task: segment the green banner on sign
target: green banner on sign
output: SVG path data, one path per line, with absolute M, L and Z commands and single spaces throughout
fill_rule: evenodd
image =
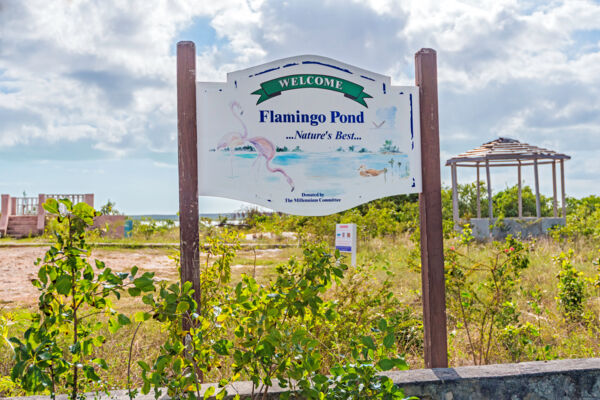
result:
M 326 75 L 310 74 L 299 74 L 297 75 L 289 75 L 264 82 L 260 84 L 261 88 L 251 93 L 260 96 L 256 104 L 259 104 L 271 98 L 281 94 L 281 92 L 289 90 L 308 88 L 315 88 L 336 91 L 342 93 L 349 98 L 368 108 L 368 106 L 365 101 L 366 98 L 372 98 L 372 96 L 364 92 L 364 87 L 344 79 Z

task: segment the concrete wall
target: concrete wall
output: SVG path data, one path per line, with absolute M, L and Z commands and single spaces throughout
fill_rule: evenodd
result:
M 514 236 L 521 235 L 522 238 L 533 237 L 545 235 L 551 227 L 558 225 L 565 226 L 565 219 L 561 217 L 556 218 L 550 217 L 537 218 L 535 217 L 523 217 L 521 218 L 505 218 L 500 222 L 495 218 L 490 221 L 488 218 L 472 218 L 468 220 L 461 220 L 461 224 L 469 224 L 473 231 L 475 238 L 479 240 L 486 240 L 491 238 L 496 239 L 504 239 L 509 233 Z
M 464 367 L 402 371 L 387 373 L 399 387 L 403 388 L 406 395 L 417 396 L 423 400 L 477 400 L 481 399 L 502 400 L 585 400 L 600 399 L 600 359 L 586 359 L 562 360 L 544 362 L 530 362 L 515 364 L 503 364 L 474 367 L 470 366 Z M 238 382 L 227 392 L 238 393 L 242 399 L 250 398 L 251 386 L 250 382 Z M 99 393 L 96 398 L 107 399 L 129 400 L 126 391 L 116 391 L 109 396 Z M 268 399 L 279 399 L 283 389 L 276 387 L 269 390 Z M 12 398 L 16 399 L 40 400 L 48 398 L 43 396 Z M 141 395 L 135 399 L 150 400 L 155 397 L 151 393 L 145 396 Z M 56 396 L 60 400 L 67 400 L 68 396 Z M 169 399 L 164 394 L 160 399 Z M 94 394 L 90 394 L 87 398 L 94 398 Z M 204 391 L 211 384 L 205 384 Z M 233 394 L 225 399 L 233 399 Z
M 422 370 L 395 373 L 391 376 L 396 384 L 404 388 L 406 395 L 415 395 L 424 400 L 468 400 L 483 399 L 506 400 L 527 400 L 600 399 L 600 359 L 576 359 L 544 362 L 530 362 L 515 364 L 504 364 L 475 367 L 471 366 L 444 369 Z

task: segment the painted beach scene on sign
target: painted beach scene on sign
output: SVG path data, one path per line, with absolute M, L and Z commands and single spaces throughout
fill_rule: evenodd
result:
M 312 56 L 300 56 L 229 74 L 226 83 L 198 83 L 198 126 L 199 194 L 237 199 L 283 212 L 301 215 L 325 215 L 344 210 L 374 199 L 402 193 L 417 193 L 421 190 L 418 103 L 418 91 L 413 87 L 395 87 L 390 85 L 390 78 L 352 67 L 327 58 Z

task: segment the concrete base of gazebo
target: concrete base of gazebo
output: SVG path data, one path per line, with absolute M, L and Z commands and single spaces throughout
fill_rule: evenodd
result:
M 504 218 L 499 221 L 495 218 L 491 219 L 485 218 L 472 218 L 468 220 L 461 219 L 461 226 L 465 224 L 469 224 L 473 232 L 473 236 L 478 240 L 503 239 L 509 234 L 523 238 L 533 237 L 546 235 L 551 227 L 559 225 L 565 226 L 565 218 L 559 217 L 544 217 L 540 218 L 534 217 L 521 217 L 519 218 Z

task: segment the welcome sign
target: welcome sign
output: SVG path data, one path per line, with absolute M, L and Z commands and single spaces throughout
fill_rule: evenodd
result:
M 341 211 L 381 197 L 421 191 L 420 131 L 418 87 L 391 86 L 390 78 L 351 66 L 328 58 L 315 56 L 297 56 L 228 74 L 226 83 L 197 83 L 199 194 L 236 199 L 264 206 L 278 211 L 300 215 L 325 215 Z

